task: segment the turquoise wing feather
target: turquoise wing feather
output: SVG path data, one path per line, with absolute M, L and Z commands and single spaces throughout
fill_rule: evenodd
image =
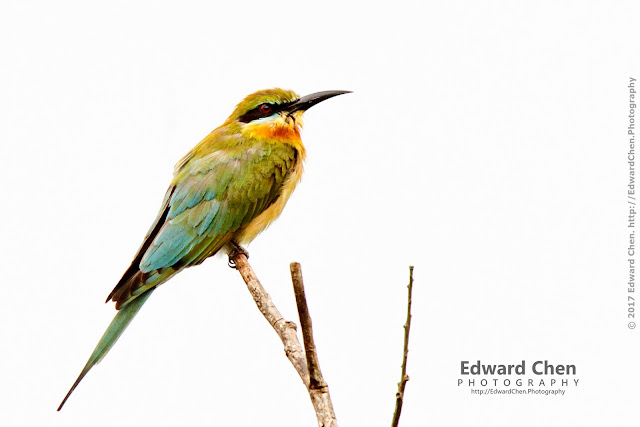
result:
M 118 312 L 91 355 L 85 366 L 58 409 L 60 410 L 70 395 L 84 377 L 109 351 L 156 287 L 186 267 L 197 264 L 218 251 L 233 237 L 233 233 L 250 222 L 278 198 L 283 184 L 296 159 L 295 149 L 284 146 L 265 145 L 238 152 L 217 151 L 200 159 L 192 158 L 182 164 L 165 196 L 160 211 L 148 232 L 132 263 L 107 299 L 115 301 Z
M 248 150 L 219 150 L 203 157 L 187 161 L 176 174 L 174 183 L 167 193 L 167 199 L 163 207 L 164 213 L 160 215 L 131 266 L 109 297 L 117 302 L 117 308 L 124 306 L 129 300 L 145 291 L 162 283 L 182 269 L 199 263 L 219 250 L 233 237 L 233 233 L 247 224 L 277 199 L 288 172 L 296 161 L 296 151 L 290 146 L 274 146 L 265 144 Z

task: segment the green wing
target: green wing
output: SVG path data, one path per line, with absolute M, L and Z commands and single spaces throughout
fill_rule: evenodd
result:
M 132 263 L 108 298 L 114 300 L 119 311 L 107 329 L 75 382 L 58 408 L 59 411 L 85 375 L 107 354 L 156 287 L 184 268 L 197 264 L 214 254 L 232 238 L 234 232 L 246 225 L 278 198 L 284 182 L 296 159 L 296 152 L 292 147 L 267 145 L 255 146 L 241 150 L 219 150 L 201 157 L 190 154 L 179 166 L 172 184 L 166 194 L 160 212 L 147 234 Z
M 164 282 L 184 268 L 198 264 L 221 249 L 233 236 L 234 232 L 246 225 L 274 202 L 278 198 L 284 182 L 296 161 L 296 150 L 288 145 L 263 144 L 240 148 L 220 150 L 201 156 L 193 156 L 181 164 L 168 191 L 159 214 L 146 237 L 133 262 L 107 300 L 114 300 L 118 309 L 134 298 Z

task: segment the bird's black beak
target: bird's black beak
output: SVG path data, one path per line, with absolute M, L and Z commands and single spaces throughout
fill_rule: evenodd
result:
M 324 91 L 311 94 L 305 96 L 290 104 L 286 107 L 286 111 L 290 114 L 296 111 L 305 111 L 317 104 L 323 101 L 336 96 L 348 93 L 351 93 L 351 91 L 332 90 L 330 91 Z

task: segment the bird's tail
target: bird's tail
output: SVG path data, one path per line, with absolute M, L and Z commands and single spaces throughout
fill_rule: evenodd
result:
M 60 411 L 71 394 L 84 377 L 94 365 L 100 362 L 113 346 L 154 290 L 155 287 L 150 289 L 124 306 L 119 310 L 100 340 L 79 376 L 61 403 L 57 410 Z

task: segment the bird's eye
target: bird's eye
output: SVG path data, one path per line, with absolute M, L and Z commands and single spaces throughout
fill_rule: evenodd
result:
M 260 112 L 264 114 L 267 114 L 271 112 L 272 110 L 271 106 L 268 104 L 261 104 L 259 107 Z
M 279 104 L 269 103 L 265 102 L 265 103 L 260 104 L 255 107 L 238 118 L 239 121 L 243 123 L 248 123 L 255 120 L 263 119 L 268 118 L 281 111 L 286 104 Z

